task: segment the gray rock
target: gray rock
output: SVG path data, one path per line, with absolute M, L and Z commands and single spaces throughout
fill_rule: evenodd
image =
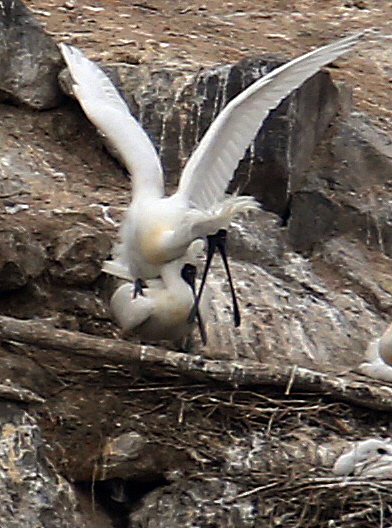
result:
M 5 227 L 0 230 L 0 291 L 4 291 L 17 289 L 27 284 L 30 279 L 38 277 L 43 272 L 46 262 L 46 254 L 42 246 L 31 237 L 27 230 L 22 227 L 15 227 L 9 228 Z
M 101 470 L 98 476 L 99 479 L 104 480 L 115 478 L 127 479 L 145 477 L 153 472 L 149 463 L 151 450 L 148 444 L 148 440 L 137 432 L 131 431 L 116 437 L 108 439 L 103 449 Z
M 390 260 L 380 255 L 375 255 L 372 251 L 367 251 L 363 244 L 354 242 L 343 237 L 332 239 L 323 244 L 318 253 L 318 258 L 321 257 L 326 264 L 338 272 L 339 276 L 349 280 L 354 290 L 359 291 L 369 304 L 374 306 L 379 311 L 392 314 L 392 283 L 390 271 Z M 375 261 L 378 263 L 374 266 Z
M 307 252 L 312 250 L 316 243 L 330 238 L 338 234 L 341 227 L 340 217 L 342 216 L 341 204 L 325 195 L 319 188 L 312 190 L 305 189 L 295 192 L 292 197 L 290 204 L 289 233 L 289 240 L 294 250 L 303 252 Z
M 225 499 L 230 499 L 239 493 L 239 488 L 235 483 L 212 477 L 204 480 L 183 480 L 149 493 L 143 500 L 142 506 L 130 514 L 130 524 L 139 528 L 190 528 L 197 526 L 212 526 L 232 528 L 254 528 L 257 515 L 257 509 L 252 502 L 252 497 L 230 501 L 225 505 Z
M 34 17 L 21 0 L 6 1 L 0 2 L 0 100 L 26 104 L 35 109 L 48 109 L 59 105 L 62 100 L 62 93 L 58 85 L 57 76 L 62 64 L 61 56 L 54 41 L 47 35 Z
M 360 362 L 369 339 L 381 329 L 382 325 L 374 309 L 364 298 L 364 291 L 356 288 L 354 284 L 336 274 L 329 273 L 317 262 L 312 262 L 298 254 L 287 252 L 279 263 L 266 267 L 242 261 L 231 261 L 231 269 L 242 316 L 241 326 L 234 329 L 230 294 L 224 270 L 218 258 L 208 279 L 212 303 L 212 312 L 205 324 L 209 342 L 203 349 L 203 355 L 216 359 L 234 360 L 241 357 L 268 364 L 291 364 L 323 371 L 331 369 L 338 373 L 342 368 L 353 367 Z M 366 249 L 359 252 L 356 273 L 367 273 L 368 287 L 375 282 L 374 272 L 366 264 Z M 387 307 L 388 298 L 385 293 L 384 302 Z M 369 290 L 365 298 L 373 297 Z M 331 275 L 335 278 L 331 286 Z
M 255 196 L 263 205 L 265 209 L 281 214 L 285 213 L 287 207 L 288 191 L 297 185 L 296 180 L 309 165 L 316 145 L 338 109 L 338 92 L 327 72 L 319 72 L 283 101 L 267 118 L 248 152 L 239 165 L 230 188 L 240 187 L 241 191 Z M 180 140 L 186 159 L 190 154 L 220 110 L 233 98 L 253 82 L 286 61 L 268 57 L 249 57 L 236 64 L 209 69 L 203 69 L 187 87 L 179 99 L 179 104 L 183 105 L 182 110 L 189 108 Z
M 0 515 L 2 528 L 17 528 L 21 526 L 25 528 L 82 528 L 82 522 L 78 513 L 76 499 L 69 483 L 55 472 L 43 456 L 43 445 L 39 429 L 34 421 L 25 411 L 21 410 L 15 404 L 0 401 Z
M 45 369 L 41 367 L 34 361 L 24 355 L 25 347 L 14 343 L 14 344 L 3 345 L 0 349 L 0 360 L 1 382 L 6 386 L 17 386 L 21 387 L 21 395 L 18 399 L 23 401 L 23 397 L 24 391 L 36 392 L 45 396 L 50 389 L 52 380 Z M 39 400 L 38 396 L 35 401 Z
M 227 252 L 234 259 L 264 266 L 278 266 L 283 257 L 286 247 L 281 219 L 275 214 L 260 209 L 259 211 L 251 213 L 244 218 L 237 218 L 231 224 L 227 239 Z
M 59 235 L 54 252 L 54 262 L 50 268 L 50 272 L 53 277 L 71 285 L 89 284 L 95 281 L 100 274 L 103 260 L 109 256 L 111 246 L 111 242 L 109 236 L 95 228 L 86 224 L 80 224 L 68 229 Z
M 98 321 L 106 318 L 110 318 L 110 310 L 104 299 L 97 296 L 96 292 L 83 289 L 77 289 L 74 287 L 65 288 L 62 284 L 61 291 L 61 301 L 59 304 L 63 306 L 64 311 L 73 314 L 83 314 Z
M 335 132 L 320 150 L 312 168 L 293 193 L 290 206 L 289 229 L 289 242 L 296 251 L 310 251 L 318 243 L 329 239 L 335 236 L 350 235 L 387 255 L 392 257 L 392 210 L 390 206 L 390 194 L 391 190 L 390 177 L 392 170 L 392 148 L 390 139 L 374 126 L 368 123 L 365 117 L 356 115 L 336 123 Z

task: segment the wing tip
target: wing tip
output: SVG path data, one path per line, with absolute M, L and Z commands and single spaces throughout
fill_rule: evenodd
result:
M 58 46 L 63 57 L 69 69 L 73 66 L 77 64 L 86 63 L 91 61 L 83 54 L 81 50 L 74 46 L 63 42 L 59 42 Z

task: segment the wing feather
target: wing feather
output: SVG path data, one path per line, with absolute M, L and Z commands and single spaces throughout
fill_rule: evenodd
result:
M 178 190 L 194 207 L 207 210 L 217 201 L 222 200 L 226 189 L 240 160 L 271 110 L 277 107 L 280 102 L 321 68 L 349 50 L 360 38 L 362 34 L 355 34 L 301 56 L 281 66 L 255 82 L 229 102 L 213 122 L 186 164 L 181 177 Z
M 132 177 L 133 192 L 148 192 L 150 196 L 155 192 L 158 196 L 162 196 L 164 191 L 163 174 L 161 163 L 155 149 L 148 136 L 141 126 L 131 114 L 127 105 L 111 81 L 99 66 L 83 55 L 81 51 L 74 47 L 61 43 L 60 48 L 73 80 L 73 91 L 84 111 L 89 119 L 118 151 Z

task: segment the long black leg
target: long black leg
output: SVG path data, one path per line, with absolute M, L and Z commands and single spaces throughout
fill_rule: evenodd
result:
M 182 277 L 187 283 L 191 287 L 195 300 L 196 298 L 195 283 L 196 271 L 196 267 L 190 264 L 186 264 L 183 268 L 181 273 Z M 202 319 L 198 306 L 196 312 L 196 317 L 200 334 L 202 341 L 203 345 L 206 345 L 207 341 L 207 337 L 203 320 Z
M 228 263 L 226 253 L 226 238 L 227 234 L 226 230 L 220 229 L 216 235 L 216 246 L 217 246 L 222 258 L 228 278 L 232 299 L 233 306 L 234 320 L 235 327 L 239 326 L 241 322 L 240 313 L 233 284 L 231 274 Z
M 135 280 L 134 287 L 134 298 L 135 298 L 139 295 L 144 295 L 143 290 L 143 288 L 146 288 L 147 286 L 145 282 L 141 279 L 139 278 Z
M 207 255 L 206 262 L 198 294 L 195 298 L 195 302 L 190 313 L 188 317 L 188 323 L 192 323 L 194 320 L 198 311 L 199 302 L 203 291 L 206 279 L 207 274 L 217 245 L 215 235 L 207 236 Z
M 226 244 L 227 230 L 221 229 L 214 235 L 207 236 L 207 240 L 208 244 L 207 249 L 207 258 L 198 295 L 196 297 L 194 305 L 188 317 L 188 322 L 193 322 L 195 318 L 203 289 L 205 284 L 207 274 L 216 248 L 218 248 L 222 258 L 228 278 L 232 298 L 235 328 L 239 326 L 241 322 L 240 313 L 236 297 L 230 270 L 229 267 L 226 254 Z

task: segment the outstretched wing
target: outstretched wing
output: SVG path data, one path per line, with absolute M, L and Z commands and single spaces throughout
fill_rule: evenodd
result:
M 155 191 L 158 196 L 162 196 L 164 191 L 163 173 L 160 161 L 156 151 L 148 136 L 141 126 L 131 114 L 127 105 L 111 81 L 99 66 L 83 55 L 81 51 L 74 47 L 61 43 L 60 48 L 73 80 L 73 91 L 84 111 L 89 119 L 118 151 L 132 177 L 132 184 L 134 193 L 145 191 L 151 196 Z
M 221 200 L 237 166 L 250 143 L 254 139 L 264 120 L 272 109 L 294 90 L 299 87 L 322 67 L 348 51 L 359 39 L 361 35 L 356 34 L 303 55 L 277 68 L 251 85 L 227 104 L 211 125 L 186 164 L 182 174 L 177 192 L 182 193 L 193 206 L 207 210 L 215 203 Z

